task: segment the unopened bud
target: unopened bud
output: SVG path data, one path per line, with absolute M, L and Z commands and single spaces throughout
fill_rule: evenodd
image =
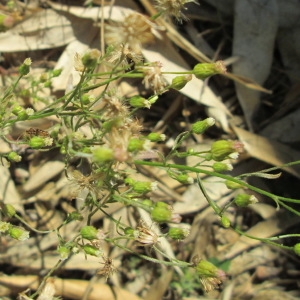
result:
M 80 231 L 80 236 L 81 234 L 82 238 L 89 240 L 92 240 L 97 239 L 97 234 L 98 232 L 96 228 L 92 226 L 85 226 L 83 227 L 82 227 Z
M 35 149 L 39 149 L 45 147 L 46 145 L 44 138 L 38 136 L 34 136 L 29 140 L 28 144 L 31 148 Z
M 227 158 L 232 154 L 236 153 L 238 156 L 238 153 L 242 152 L 243 148 L 242 144 L 241 143 L 237 141 L 225 140 L 221 140 L 214 142 L 211 147 L 211 151 L 212 158 L 216 161 L 221 161 Z
M 125 235 L 130 236 L 134 236 L 135 229 L 134 231 L 134 229 L 130 227 L 126 227 L 124 230 Z
M 82 247 L 84 251 L 86 254 L 94 256 L 99 257 L 103 254 L 103 252 L 97 248 L 91 245 L 85 245 Z
M 22 157 L 15 152 L 13 151 L 11 152 L 7 155 L 8 160 L 12 161 L 13 162 L 20 162 L 22 159 Z
M 82 213 L 81 215 L 78 211 L 74 211 L 70 213 L 69 213 L 65 222 L 66 223 L 70 223 L 72 221 L 82 221 L 83 219 Z
M 87 68 L 94 68 L 96 65 L 101 55 L 101 52 L 99 50 L 95 49 L 92 49 L 86 53 L 82 56 L 82 64 Z
M 65 246 L 59 246 L 57 250 L 60 256 L 61 261 L 62 260 L 66 260 L 69 257 L 70 253 L 71 252 L 69 248 Z
M 146 99 L 140 96 L 133 96 L 133 97 L 129 99 L 129 102 L 132 107 L 137 108 L 148 108 L 148 110 L 151 106 L 151 103 Z
M 212 166 L 213 170 L 216 172 L 222 172 L 229 171 L 233 170 L 233 166 L 231 164 L 227 163 L 219 162 L 215 162 Z
M 113 160 L 114 158 L 113 150 L 109 148 L 105 147 L 97 147 L 93 152 L 93 157 L 94 161 L 99 162 L 105 162 Z
M 20 75 L 24 76 L 28 74 L 30 72 L 30 68 L 31 64 L 32 63 L 30 58 L 26 58 L 23 63 L 19 68 L 19 71 Z
M 132 186 L 133 190 L 138 193 L 145 193 L 156 190 L 157 188 L 157 182 L 152 182 L 136 181 L 138 182 L 134 182 Z
M 234 182 L 230 180 L 226 180 L 225 183 L 225 184 L 228 189 L 232 189 L 232 190 L 241 188 L 245 188 L 244 187 L 242 184 Z
M 0 221 L 0 233 L 6 233 L 12 225 L 10 223 L 6 222 Z
M 172 177 L 178 181 L 183 184 L 192 184 L 194 183 L 194 179 L 190 176 L 188 174 L 182 173 L 180 174 L 174 174 Z
M 226 66 L 225 66 L 223 61 L 218 61 L 214 63 L 200 63 L 196 65 L 193 69 L 193 74 L 199 79 L 203 80 L 213 75 L 220 74 L 225 74 L 226 72 Z
M 173 227 L 169 229 L 168 236 L 173 239 L 176 240 L 183 240 L 189 235 L 189 231 L 188 229 L 178 228 Z
M 6 216 L 10 218 L 14 216 L 16 214 L 16 210 L 15 209 L 12 205 L 8 204 L 4 204 L 3 208 L 3 212 Z
M 300 256 L 300 243 L 298 243 L 294 245 L 293 249 L 295 254 L 298 254 L 296 255 Z
M 193 133 L 199 134 L 203 134 L 207 129 L 215 124 L 215 119 L 210 117 L 202 121 L 199 121 L 193 124 L 191 129 Z
M 177 89 L 175 90 L 180 90 L 185 87 L 186 84 L 192 79 L 192 75 L 190 73 L 189 75 L 185 75 L 177 76 L 176 77 L 172 79 L 172 82 L 170 88 Z
M 221 218 L 221 223 L 224 228 L 229 228 L 231 224 L 231 223 L 228 217 L 227 217 L 223 215 Z
M 29 232 L 22 228 L 23 227 L 11 226 L 8 231 L 8 234 L 13 238 L 17 240 L 22 241 L 27 240 L 29 237 Z
M 156 142 L 165 141 L 166 137 L 166 136 L 167 135 L 153 132 L 149 134 L 148 133 L 147 139 L 148 139 L 152 142 Z
M 159 206 L 157 202 L 151 213 L 151 216 L 152 220 L 158 223 L 171 222 L 172 220 L 172 211 L 170 207 L 166 204 L 162 202 L 159 202 Z M 161 205 L 161 204 L 165 204 L 166 205 Z
M 0 14 L 0 32 L 4 32 L 8 30 L 9 28 L 13 26 L 14 22 L 14 18 L 13 17 L 8 15 Z
M 147 140 L 145 140 L 136 138 L 132 138 L 131 140 L 130 138 L 127 149 L 130 152 L 134 152 L 144 150 L 148 150 L 148 143 L 151 143 Z
M 258 202 L 258 200 L 254 195 L 244 194 L 240 194 L 236 196 L 234 200 L 235 204 L 240 207 L 246 207 L 251 204 L 254 204 Z
M 52 70 L 52 75 L 53 77 L 57 77 L 62 73 L 62 69 L 54 69 L 56 70 Z

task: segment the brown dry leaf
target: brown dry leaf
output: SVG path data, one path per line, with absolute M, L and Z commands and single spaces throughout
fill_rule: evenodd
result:
M 45 9 L 33 14 L 26 19 L 9 30 L 0 34 L 0 52 L 11 52 L 53 48 L 62 46 L 74 40 L 74 34 L 71 21 L 63 15 L 59 14 L 53 10 Z
M 89 281 L 69 279 L 50 278 L 53 283 L 55 287 L 55 295 L 64 297 L 76 300 L 80 300 L 84 294 L 89 284 Z M 141 300 L 137 295 L 132 294 L 125 290 L 118 287 L 111 287 L 105 284 L 96 283 L 93 288 L 88 298 L 90 300 L 122 300 L 126 299 L 135 300 Z M 40 279 L 38 276 L 29 275 L 27 276 L 0 276 L 0 285 L 8 286 L 10 289 L 22 291 L 28 288 L 35 289 L 39 286 Z
M 28 192 L 32 191 L 38 188 L 44 184 L 49 180 L 61 173 L 64 169 L 66 164 L 57 158 L 57 160 L 53 159 L 55 160 L 48 161 L 42 165 L 38 167 L 35 173 L 31 175 L 29 179 L 23 186 L 23 191 Z
M 246 252 L 246 251 L 243 252 L 239 255 L 231 260 L 230 267 L 228 272 L 231 276 L 235 276 L 255 268 L 261 265 L 268 265 L 268 263 L 273 262 L 277 257 L 278 259 L 278 251 L 275 252 L 270 246 L 263 244 L 262 245 L 251 250 Z
M 2 201 L 6 204 L 8 204 L 13 205 L 15 209 L 23 215 L 24 213 L 24 208 L 22 203 L 21 202 L 21 198 L 15 186 L 14 182 L 11 178 L 10 173 L 8 168 L 4 166 L 0 166 L 0 172 L 1 176 L 0 185 L 0 201 Z
M 300 43 L 299 38 L 300 30 L 299 21 L 297 21 L 294 26 L 286 28 L 281 28 L 278 32 L 277 40 L 279 49 L 283 63 L 286 69 L 290 79 L 293 83 L 299 82 L 300 74 L 299 69 L 300 71 Z M 298 10 L 300 9 L 299 4 L 295 4 Z M 289 16 L 292 14 L 289 12 Z
M 237 127 L 233 127 L 234 130 L 239 139 L 244 145 L 245 149 L 248 153 L 251 156 L 274 166 L 281 166 L 284 164 L 300 160 L 300 152 L 299 152 L 288 146 L 271 139 L 266 138 L 249 132 Z M 282 168 L 295 176 L 300 177 L 300 166 L 291 166 Z
M 263 289 L 256 293 L 256 295 L 251 299 L 254 300 L 295 300 L 299 299 L 298 297 L 294 297 L 294 296 L 287 292 L 276 289 Z
M 147 293 L 143 298 L 144 300 L 163 299 L 163 297 L 166 291 L 169 287 L 170 282 L 172 278 L 173 272 L 171 271 L 163 270 L 163 275 L 152 282 L 152 284 Z
M 238 62 L 233 65 L 233 70 L 235 74 L 244 76 L 256 81 L 259 84 L 263 84 L 269 74 L 273 57 L 274 44 L 278 26 L 278 12 L 277 1 L 267 0 L 262 3 L 255 1 L 235 1 L 235 7 L 234 30 L 233 55 L 240 58 Z M 254 90 L 251 90 L 244 86 L 236 82 L 236 92 L 244 113 L 249 128 L 253 129 L 252 118 L 260 103 L 260 93 Z
M 292 144 L 294 143 L 295 144 L 300 142 L 299 130 L 300 126 L 300 109 L 297 109 L 292 111 L 288 114 L 282 118 L 278 120 L 273 122 L 269 125 L 264 128 L 260 133 L 262 135 L 275 140 L 282 143 Z
M 289 215 L 277 215 L 267 220 L 260 222 L 250 228 L 246 233 L 251 236 L 254 236 L 258 238 L 266 238 L 280 234 L 282 232 L 291 226 L 295 225 L 299 222 L 298 217 L 292 217 Z M 251 239 L 245 236 L 241 236 L 237 242 L 232 245 L 231 249 L 225 254 L 224 259 L 230 259 L 242 252 L 246 251 L 248 249 L 256 246 L 262 242 L 258 240 Z

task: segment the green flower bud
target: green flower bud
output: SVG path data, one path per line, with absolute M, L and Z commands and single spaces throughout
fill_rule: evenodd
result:
M 150 208 L 154 207 L 153 206 L 153 201 L 149 199 L 146 199 L 142 201 L 142 204 L 149 207 Z
M 156 190 L 157 188 L 157 182 L 147 182 L 137 181 L 133 183 L 132 187 L 135 192 L 143 194 L 144 193 L 145 193 Z
M 59 246 L 57 250 L 60 256 L 61 261 L 62 260 L 66 260 L 69 257 L 70 253 L 71 252 L 69 248 L 65 246 Z
M 62 69 L 54 69 L 56 70 L 52 70 L 52 75 L 53 77 L 57 77 L 60 76 L 61 72 L 62 74 Z
M 20 162 L 22 159 L 22 157 L 15 152 L 13 151 L 11 152 L 7 155 L 8 160 L 12 161 L 13 162 Z
M 130 105 L 135 108 L 148 108 L 148 110 L 151 106 L 151 103 L 146 99 L 142 97 L 137 95 L 138 96 L 134 96 L 131 98 L 129 100 Z
M 148 134 L 147 139 L 151 141 L 152 142 L 156 142 L 165 141 L 166 137 L 166 135 L 164 134 L 157 133 L 153 132 L 153 133 Z
M 87 105 L 94 101 L 95 99 L 96 98 L 92 95 L 88 94 L 83 94 L 85 95 L 82 95 L 81 99 L 81 103 L 85 105 Z
M 66 145 L 62 145 L 60 148 L 60 153 L 64 155 L 65 153 L 66 155 L 67 151 Z
M 187 75 L 176 76 L 176 77 L 172 79 L 172 83 L 170 87 L 176 90 L 180 90 L 185 87 L 185 86 L 192 78 L 191 74 Z
M 27 240 L 29 237 L 29 232 L 25 230 L 22 227 L 12 226 L 8 229 L 8 234 L 14 239 L 21 241 Z
M 173 239 L 176 240 L 183 240 L 189 235 L 189 231 L 188 229 L 178 228 L 173 227 L 169 229 L 168 236 Z
M 207 129 L 215 124 L 215 119 L 210 117 L 202 121 L 199 121 L 193 124 L 191 129 L 193 133 L 199 134 L 203 134 Z
M 134 236 L 135 229 L 134 231 L 134 229 L 130 227 L 126 227 L 124 230 L 125 235 L 130 236 Z
M 129 177 L 128 177 L 126 178 L 125 178 L 124 182 L 129 185 L 132 186 L 133 186 L 136 181 L 133 179 Z
M 45 82 L 44 85 L 45 88 L 51 88 L 52 86 L 52 82 L 49 80 Z
M 254 204 L 258 202 L 258 200 L 254 195 L 244 194 L 240 194 L 236 196 L 234 200 L 235 204 L 240 207 L 246 207 L 251 204 Z
M 40 76 L 40 80 L 39 78 L 40 82 L 44 82 L 43 83 L 47 81 L 48 79 L 48 74 L 46 73 L 42 73 Z
M 82 247 L 84 251 L 86 254 L 98 257 L 102 256 L 103 252 L 97 248 L 91 245 L 85 245 Z
M 4 32 L 8 30 L 8 29 L 14 25 L 14 18 L 8 15 L 0 14 L 0 32 Z
M 98 239 L 97 235 L 98 231 L 95 227 L 91 226 L 85 226 L 83 227 L 82 227 L 80 231 L 80 235 L 85 239 L 90 240 Z
M 213 170 L 216 172 L 222 172 L 229 171 L 233 170 L 233 166 L 231 164 L 227 163 L 219 162 L 215 162 L 212 166 Z
M 152 220 L 158 223 L 171 222 L 172 220 L 172 212 L 170 208 L 159 205 L 160 206 L 155 206 L 151 212 L 151 216 Z
M 300 243 L 298 243 L 294 245 L 293 249 L 296 255 L 297 254 L 299 257 L 300 255 Z
M 156 95 L 152 95 L 148 100 L 151 105 L 155 103 L 156 103 L 156 101 L 160 98 Z
M 23 107 L 19 105 L 15 105 L 12 109 L 12 113 L 17 116 L 25 111 Z
M 112 149 L 105 147 L 99 147 L 93 150 L 93 157 L 94 161 L 99 162 L 105 162 L 112 161 L 114 158 L 114 154 Z
M 69 223 L 73 221 L 82 221 L 83 219 L 82 213 L 81 215 L 78 211 L 72 211 L 74 212 L 69 213 L 66 219 L 65 223 Z
M 225 184 L 228 189 L 233 189 L 231 190 L 242 188 L 244 188 L 244 186 L 238 183 L 234 182 L 230 180 L 226 180 L 225 183 Z
M 38 136 L 34 136 L 29 140 L 28 144 L 31 148 L 35 149 L 39 149 L 45 147 L 46 145 L 44 138 Z
M 4 204 L 3 208 L 3 212 L 6 216 L 10 218 L 14 216 L 16 214 L 16 210 L 15 209 L 12 205 L 8 204 Z
M 147 147 L 146 140 L 136 138 L 132 138 L 131 140 L 130 138 L 127 149 L 130 152 L 140 151 L 143 150 L 147 150 Z
M 203 260 L 199 260 L 201 261 L 195 266 L 195 269 L 200 278 L 200 280 L 202 287 L 205 291 L 206 292 L 208 292 L 216 288 L 226 279 L 226 274 L 223 270 L 219 269 L 211 263 L 207 261 Z
M 24 76 L 28 74 L 30 72 L 30 68 L 31 64 L 32 63 L 30 58 L 26 58 L 23 63 L 19 68 L 19 71 L 20 75 Z
M 82 60 L 83 65 L 87 68 L 94 68 L 96 65 L 101 55 L 101 52 L 99 50 L 95 49 L 91 49 L 91 50 L 83 55 Z
M 242 152 L 243 147 L 241 143 L 237 141 L 224 140 L 221 140 L 214 142 L 211 147 L 211 152 L 212 158 L 216 161 L 221 161 L 229 157 L 233 158 L 232 157 L 231 154 L 235 154 L 234 153 L 238 155 L 239 152 Z
M 194 179 L 190 176 L 186 174 L 182 173 L 180 174 L 174 174 L 173 177 L 175 179 L 181 183 L 184 184 L 192 184 L 194 183 Z
M 200 260 L 200 261 L 195 267 L 195 269 L 199 276 L 204 277 L 214 277 L 216 276 L 219 269 L 214 265 L 208 261 L 204 260 Z
M 214 63 L 200 63 L 196 65 L 193 69 L 193 74 L 199 79 L 203 80 L 213 75 L 220 74 L 226 74 L 226 66 L 225 66 L 223 61 L 218 61 Z
M 231 223 L 228 217 L 227 217 L 223 215 L 221 218 L 221 223 L 224 228 L 229 228 L 231 224 Z
M 104 122 L 102 125 L 103 128 L 108 131 L 112 131 L 110 130 L 114 127 L 121 127 L 124 123 L 123 119 L 119 117 L 115 117 L 117 118 L 114 118 Z
M 10 223 L 6 222 L 0 221 L 0 232 L 3 233 L 7 232 L 10 228 L 12 225 Z

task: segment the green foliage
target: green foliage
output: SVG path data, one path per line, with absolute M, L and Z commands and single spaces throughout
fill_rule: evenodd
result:
M 57 251 L 61 262 L 78 253 L 100 257 L 105 261 L 105 270 L 101 273 L 107 277 L 115 271 L 110 259 L 103 256 L 102 246 L 104 242 L 138 256 L 138 260 L 130 259 L 128 264 L 134 266 L 142 259 L 164 265 L 183 268 L 184 275 L 176 277 L 171 285 L 183 296 L 191 296 L 201 285 L 206 292 L 216 288 L 224 279 L 225 275 L 222 270 L 228 269 L 230 262 L 216 262 L 212 265 L 209 261 L 201 260 L 197 263 L 185 262 L 169 256 L 159 246 L 159 238 L 172 238 L 176 240 L 185 238 L 188 232 L 173 228 L 168 235 L 160 235 L 141 220 L 134 229 L 122 220 L 116 220 L 105 210 L 113 203 L 117 202 L 123 205 L 145 210 L 154 223 L 181 223 L 181 217 L 173 211 L 171 204 L 149 200 L 149 193 L 157 187 L 157 181 L 140 181 L 130 178 L 131 174 L 136 174 L 139 165 L 162 169 L 172 178 L 183 184 L 192 184 L 196 178 L 199 189 L 204 195 L 208 203 L 220 219 L 220 224 L 248 237 L 257 239 L 272 245 L 291 250 L 299 255 L 299 243 L 294 248 L 275 242 L 282 237 L 262 238 L 252 237 L 242 232 L 234 226 L 226 214 L 227 209 L 233 205 L 244 207 L 255 203 L 251 191 L 268 197 L 284 208 L 299 216 L 300 212 L 290 204 L 299 203 L 299 200 L 278 196 L 248 184 L 245 180 L 249 174 L 234 177 L 223 173 L 233 168 L 224 160 L 236 158 L 243 149 L 243 145 L 239 141 L 223 140 L 215 141 L 209 150 L 201 152 L 183 148 L 184 143 L 194 134 L 202 134 L 216 122 L 213 118 L 195 122 L 189 131 L 180 133 L 176 138 L 174 144 L 168 153 L 160 153 L 155 160 L 137 159 L 150 149 L 156 150 L 156 143 L 163 143 L 166 137 L 158 133 L 142 134 L 143 125 L 138 119 L 138 109 L 150 109 L 162 94 L 173 88 L 181 88 L 187 84 L 193 74 L 202 79 L 212 75 L 225 72 L 223 64 L 219 62 L 212 64 L 199 64 L 188 72 L 183 72 L 170 86 L 166 83 L 159 62 L 145 63 L 138 59 L 134 60 L 139 54 L 120 44 L 120 48 L 109 46 L 107 53 L 101 54 L 98 50 L 92 49 L 76 59 L 75 68 L 81 77 L 79 83 L 59 98 L 43 96 L 42 91 L 51 88 L 53 78 L 61 75 L 61 70 L 51 70 L 36 79 L 30 75 L 31 59 L 26 59 L 19 68 L 19 75 L 0 97 L 0 138 L 8 143 L 15 150 L 0 154 L 3 163 L 17 163 L 21 161 L 24 147 L 33 151 L 59 151 L 64 159 L 67 178 L 78 188 L 78 193 L 83 190 L 88 192 L 79 210 L 66 216 L 64 222 L 53 231 L 57 236 Z M 203 174 L 218 177 L 230 188 L 241 187 L 248 190 L 250 194 L 240 194 L 232 201 L 222 207 L 210 199 L 198 174 Z M 29 239 L 29 232 L 22 227 L 14 226 L 9 222 L 16 219 L 25 227 L 39 234 L 47 233 L 31 227 L 18 215 L 13 207 L 1 206 L 1 217 L 9 219 L 1 223 L 0 233 L 21 241 Z M 139 95 L 127 99 L 119 94 L 116 88 L 110 85 L 124 78 L 142 78 L 146 88 L 152 89 L 151 96 L 147 99 Z M 57 123 L 46 131 L 36 128 L 30 128 L 15 140 L 8 138 L 13 126 L 20 122 L 47 118 L 56 117 Z M 114 223 L 119 235 L 115 236 L 102 232 L 101 228 L 94 227 L 91 221 L 93 215 L 99 211 L 103 212 Z M 71 222 L 81 222 L 78 230 L 70 240 L 63 240 L 63 227 Z M 134 251 L 130 246 L 132 242 L 139 246 L 149 247 L 160 254 L 160 259 Z M 190 156 L 198 158 L 196 165 L 174 164 L 175 159 Z M 91 174 L 82 174 L 77 170 L 69 171 L 71 165 L 85 162 Z M 25 107 L 19 99 L 32 98 L 32 108 Z M 97 68 L 102 65 L 110 65 L 109 71 L 99 72 Z M 96 96 L 90 94 L 100 86 L 103 90 Z M 26 90 L 20 87 L 21 79 L 28 83 Z M 129 66 L 127 57 L 132 57 L 133 61 Z M 300 237 L 299 233 L 284 237 Z M 207 168 L 208 160 L 214 163 Z M 53 272 L 56 266 L 49 273 Z M 33 297 L 38 295 L 39 291 Z

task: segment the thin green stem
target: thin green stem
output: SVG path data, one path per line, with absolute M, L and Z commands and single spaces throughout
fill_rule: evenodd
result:
M 44 231 L 38 230 L 29 225 L 23 218 L 16 214 L 13 216 L 26 226 L 33 231 L 37 233 L 45 234 L 50 233 L 56 231 L 54 230 L 50 230 Z
M 258 193 L 266 196 L 274 200 L 275 202 L 279 200 L 281 201 L 295 203 L 300 204 L 300 200 L 298 199 L 286 198 L 287 197 L 278 196 L 266 191 L 251 185 L 235 177 L 234 177 L 220 173 L 199 168 L 176 164 L 170 164 L 162 162 L 153 162 L 140 160 L 136 160 L 133 162 L 137 165 L 146 165 L 156 167 L 160 167 L 168 169 L 172 168 L 196 173 L 197 174 L 203 174 L 217 177 L 237 183 L 249 189 Z

